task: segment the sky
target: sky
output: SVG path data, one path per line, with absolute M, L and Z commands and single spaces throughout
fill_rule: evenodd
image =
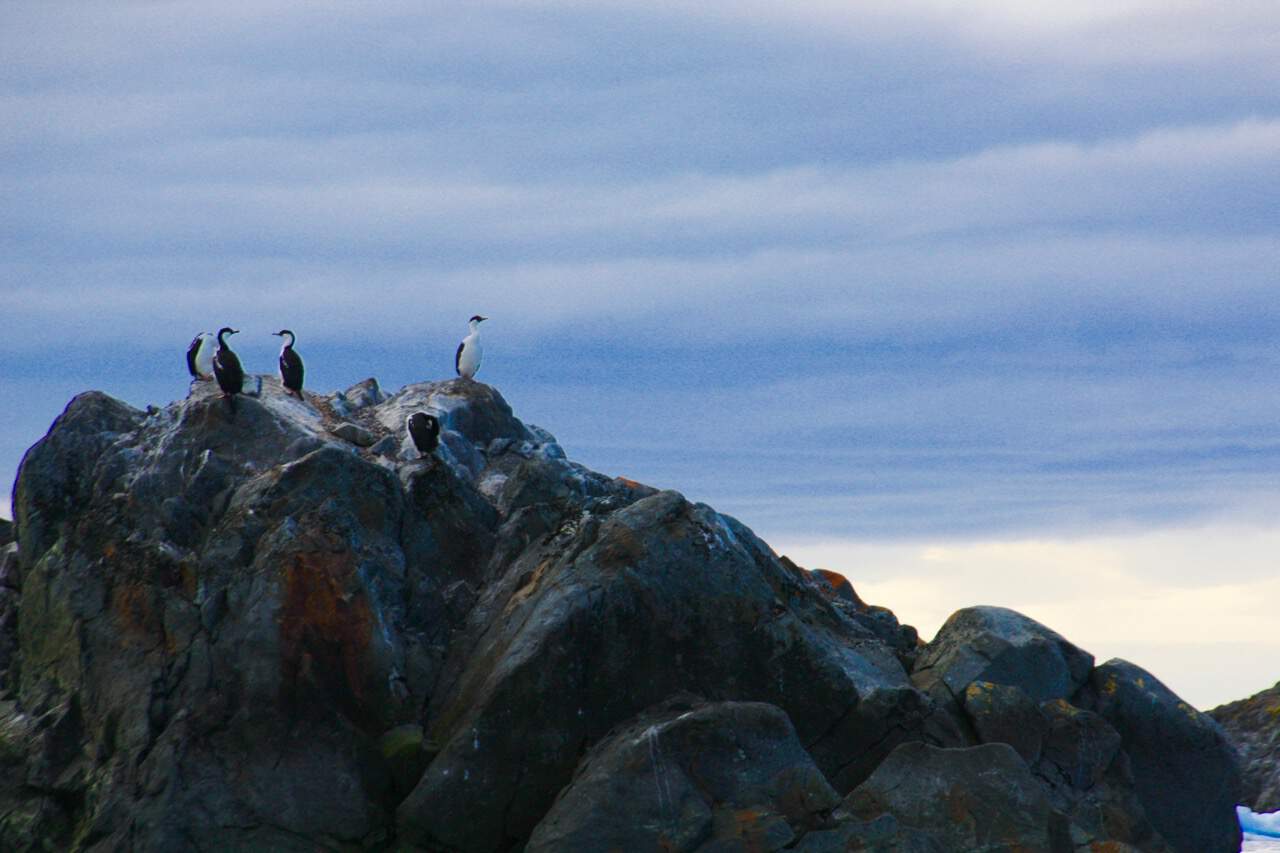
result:
M 383 2 L 41 2 L 0 3 L 0 400 L 0 483 L 11 483 L 22 455 L 75 393 L 97 387 L 140 407 L 186 394 L 184 349 L 195 332 L 232 324 L 249 370 L 273 370 L 277 328 L 295 329 L 312 390 L 329 391 L 375 375 L 386 388 L 447 376 L 468 316 L 486 314 L 484 379 L 499 388 L 521 417 L 555 433 L 571 457 L 600 470 L 675 489 L 742 519 L 781 553 L 849 575 L 859 592 L 930 636 L 952 611 L 975 603 L 1011 606 L 1039 619 L 1102 659 L 1121 655 L 1147 668 L 1199 708 L 1243 697 L 1280 681 L 1277 599 L 1280 491 L 1280 202 L 1280 8 L 1272 2 L 793 2 Z

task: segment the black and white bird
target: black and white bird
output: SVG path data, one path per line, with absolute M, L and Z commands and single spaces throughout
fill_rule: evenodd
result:
M 438 417 L 420 411 L 410 414 L 406 419 L 406 428 L 416 448 L 421 456 L 428 456 L 436 449 L 439 440 L 440 424 Z
M 193 379 L 206 380 L 213 377 L 213 355 L 215 347 L 213 334 L 208 332 L 200 332 L 192 341 L 188 348 L 186 355 L 188 369 Z
M 238 331 L 225 326 L 217 333 L 218 347 L 212 361 L 214 375 L 223 394 L 229 401 L 232 412 L 235 412 L 235 395 L 242 392 L 244 371 L 238 358 L 225 341 L 225 336 L 238 333 Z
M 478 315 L 473 315 L 469 322 L 470 333 L 459 344 L 455 358 L 455 368 L 458 375 L 470 380 L 473 379 L 480 366 L 483 353 L 479 333 L 479 324 L 488 318 Z
M 279 353 L 279 371 L 282 384 L 288 392 L 291 392 L 302 399 L 304 368 L 302 360 L 293 347 L 295 340 L 295 335 L 291 330 L 284 329 L 272 334 L 286 338 Z

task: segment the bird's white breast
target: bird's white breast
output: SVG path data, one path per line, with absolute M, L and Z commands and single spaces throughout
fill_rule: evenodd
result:
M 206 336 L 201 338 L 195 357 L 195 366 L 198 374 L 206 378 L 213 375 L 213 359 L 216 348 L 216 344 L 211 336 Z
M 479 368 L 482 356 L 482 349 L 478 333 L 473 333 L 463 338 L 463 348 L 459 359 L 458 368 L 459 374 L 472 379 Z

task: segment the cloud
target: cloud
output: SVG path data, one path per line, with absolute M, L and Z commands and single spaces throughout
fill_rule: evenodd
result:
M 1274 603 L 1280 586 L 1274 572 L 1274 555 L 1280 544 L 1280 531 L 1269 524 L 1218 522 L 1170 529 L 1104 536 L 1051 539 L 946 540 L 893 544 L 848 541 L 774 542 L 775 547 L 808 567 L 825 567 L 847 574 L 865 600 L 888 606 L 929 639 L 955 609 L 981 604 L 1011 607 L 1044 623 L 1100 659 L 1121 655 L 1147 668 L 1198 707 L 1205 708 L 1241 697 L 1269 685 L 1275 674 L 1258 670 L 1257 661 L 1273 660 L 1280 647 L 1274 635 Z

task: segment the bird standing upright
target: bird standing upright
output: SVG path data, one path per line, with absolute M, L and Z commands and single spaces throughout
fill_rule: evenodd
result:
M 459 345 L 455 357 L 455 367 L 457 374 L 469 380 L 473 379 L 480 366 L 483 353 L 479 333 L 479 324 L 488 318 L 478 315 L 473 315 L 470 319 L 469 324 L 470 332 Z
M 281 381 L 287 392 L 291 392 L 302 399 L 304 368 L 302 360 L 293 347 L 295 340 L 295 335 L 291 330 L 283 329 L 273 334 L 277 336 L 287 337 L 281 348 L 278 361 Z
M 241 393 L 244 379 L 244 371 L 238 358 L 225 341 L 225 336 L 238 333 L 238 331 L 224 326 L 217 335 L 218 347 L 212 361 L 214 375 L 223 394 L 228 400 L 233 414 L 235 410 L 235 395 Z
M 214 347 L 214 336 L 207 332 L 201 332 L 191 341 L 186 354 L 187 365 L 192 378 L 198 380 L 206 380 L 213 377 L 213 367 L 212 363 Z

